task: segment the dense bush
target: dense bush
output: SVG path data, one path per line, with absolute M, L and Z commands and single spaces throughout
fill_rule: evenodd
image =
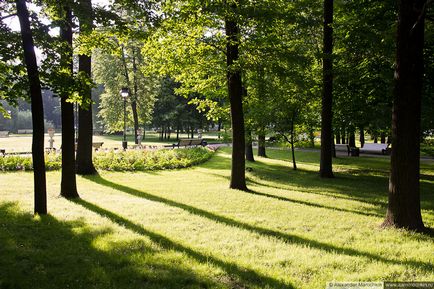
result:
M 212 153 L 208 148 L 198 148 L 148 151 L 144 150 L 122 151 L 102 151 L 95 153 L 93 159 L 95 167 L 102 170 L 121 171 L 138 171 L 153 170 L 172 169 L 188 167 L 206 161 L 211 157 Z M 32 170 L 32 160 L 30 156 L 6 156 L 0 158 L 0 171 Z M 46 170 L 55 170 L 61 168 L 61 154 L 49 153 L 45 155 Z
M 4 157 L 0 157 L 0 171 L 12 171 L 23 170 L 25 171 L 33 169 L 32 160 L 31 156 L 8 155 Z M 46 170 L 55 170 L 61 168 L 61 155 L 54 153 L 45 153 Z

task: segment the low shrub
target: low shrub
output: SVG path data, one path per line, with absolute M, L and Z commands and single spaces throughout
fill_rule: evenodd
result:
M 182 168 L 191 166 L 208 160 L 212 155 L 212 151 L 206 148 L 190 148 L 186 149 L 161 150 L 151 151 L 142 150 L 122 151 L 97 152 L 94 156 L 94 164 L 97 169 L 116 171 L 135 171 L 158 170 Z
M 204 162 L 212 156 L 213 152 L 206 148 L 199 147 L 199 148 L 148 151 L 144 150 L 120 151 L 101 151 L 94 154 L 93 160 L 94 164 L 97 169 L 115 171 L 138 171 L 155 170 L 174 169 L 187 167 Z M 0 157 L 0 171 L 17 171 L 21 170 L 25 171 L 33 169 L 32 160 L 31 156 L 18 156 L 8 155 L 10 156 Z M 61 154 L 53 153 L 45 153 L 46 170 L 56 170 L 61 168 Z
M 8 155 L 0 158 L 0 171 L 17 171 L 22 170 L 24 171 L 33 170 L 33 165 L 31 156 Z M 46 153 L 45 158 L 46 170 L 55 170 L 61 168 L 61 155 L 54 153 Z

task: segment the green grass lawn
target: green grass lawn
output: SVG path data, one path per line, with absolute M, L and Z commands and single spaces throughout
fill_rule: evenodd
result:
M 387 207 L 388 158 L 340 158 L 335 160 L 336 179 L 322 180 L 317 174 L 319 154 L 315 152 L 297 152 L 299 171 L 292 171 L 289 161 L 289 151 L 268 150 L 269 159 L 257 158 L 257 162 L 246 164 L 254 170 L 247 173 L 250 193 L 228 189 L 230 172 L 230 155 L 228 149 L 220 150 L 210 161 L 199 166 L 187 169 L 141 173 L 100 172 L 99 176 L 77 178 L 81 200 L 69 201 L 59 197 L 60 172 L 48 172 L 49 216 L 32 217 L 32 173 L 0 173 L 0 288 L 244 288 L 295 288 L 316 289 L 325 288 L 326 281 L 377 281 L 434 280 L 434 240 L 432 236 L 392 229 L 379 229 Z M 422 210 L 425 225 L 434 228 L 434 162 L 423 162 L 421 188 Z

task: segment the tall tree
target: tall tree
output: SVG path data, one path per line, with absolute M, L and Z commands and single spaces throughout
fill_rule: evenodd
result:
M 41 86 L 34 47 L 32 32 L 30 26 L 29 14 L 25 0 L 17 0 L 16 3 L 17 13 L 20 23 L 25 62 L 26 64 L 29 83 L 29 89 L 31 100 L 32 119 L 33 125 L 32 150 L 32 154 L 34 173 L 34 210 L 35 214 L 47 214 L 46 179 L 44 153 L 44 118 L 42 97 L 41 90 Z
M 123 100 L 119 93 L 122 87 L 130 87 L 130 102 L 134 100 L 134 105 L 127 107 L 127 126 L 135 125 L 133 106 L 137 109 L 138 121 L 138 126 L 143 126 L 151 122 L 152 118 L 152 111 L 154 107 L 155 97 L 159 90 L 159 85 L 160 77 L 153 75 L 148 76 L 143 73 L 145 69 L 145 63 L 137 49 L 138 44 L 128 43 L 128 46 L 124 46 L 124 50 L 132 54 L 131 50 L 136 49 L 134 56 L 134 65 L 137 69 L 131 69 L 133 57 L 126 58 L 129 74 L 127 79 L 133 79 L 132 87 L 128 85 L 121 53 L 121 47 L 118 46 L 117 41 L 115 41 L 114 48 L 115 52 L 109 54 L 99 50 L 94 51 L 93 56 L 93 75 L 95 82 L 104 85 L 104 92 L 101 96 L 99 114 L 106 130 L 111 132 L 123 130 L 123 118 L 118 118 L 122 113 L 122 104 Z
M 78 198 L 79 196 L 77 191 L 75 169 L 76 171 L 75 161 L 74 118 L 73 103 L 69 101 L 70 94 L 66 88 L 61 94 L 61 108 L 62 130 L 62 162 L 61 185 L 61 190 L 60 195 L 66 198 Z M 73 58 L 72 39 L 73 35 L 72 26 L 72 15 L 71 8 L 64 4 L 62 11 L 63 20 L 60 30 L 60 36 L 63 43 L 63 49 L 61 57 L 61 65 L 70 77 L 73 73 Z
M 333 79 L 333 62 L 332 58 L 333 44 L 333 0 L 324 0 L 324 11 L 323 59 L 323 90 L 322 94 L 321 135 L 321 148 L 320 171 L 320 176 L 323 178 L 333 178 L 332 163 L 332 148 L 333 140 L 332 123 L 333 115 L 332 111 Z
M 394 97 L 392 120 L 392 138 L 391 169 L 389 182 L 388 207 L 384 226 L 394 226 L 419 231 L 424 229 L 420 208 L 420 193 L 419 174 L 420 164 L 421 106 L 424 64 L 423 59 L 424 33 L 424 22 L 427 0 L 399 0 L 397 40 Z
M 133 68 L 133 90 L 130 89 L 130 102 L 133 116 L 134 126 L 134 136 L 136 145 L 138 140 L 137 136 L 137 132 L 139 128 L 139 124 L 137 108 L 137 72 L 136 55 L 135 48 L 133 45 L 132 50 L 132 54 L 131 56 Z M 127 65 L 125 50 L 123 45 L 121 45 L 121 58 L 123 66 L 125 78 L 126 79 L 127 87 L 130 88 L 131 86 L 131 81 L 129 75 L 129 71 Z
M 90 82 L 82 86 L 82 99 L 78 114 L 79 114 L 78 141 L 77 147 L 76 172 L 82 175 L 91 175 L 96 173 L 92 160 L 92 155 L 93 149 L 92 144 L 93 130 L 91 96 L 92 96 Z M 85 34 L 89 34 L 92 32 L 93 20 L 92 4 L 90 0 L 81 0 L 79 7 L 80 35 Z M 91 80 L 91 56 L 83 54 L 79 54 L 79 73 L 83 73 L 86 79 Z
M 226 46 L 227 79 L 228 93 L 231 109 L 231 116 L 233 137 L 232 148 L 232 165 L 230 185 L 231 189 L 247 190 L 245 175 L 245 138 L 244 119 L 242 101 L 243 92 L 242 85 L 241 72 L 239 68 L 237 68 L 237 62 L 239 58 L 239 51 L 240 33 L 238 25 L 235 19 L 234 15 L 227 15 L 225 19 L 225 29 L 227 41 Z M 236 11 L 237 5 L 231 5 L 231 8 Z

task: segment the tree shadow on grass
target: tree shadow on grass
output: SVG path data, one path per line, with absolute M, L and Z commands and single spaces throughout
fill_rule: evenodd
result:
M 358 201 L 371 204 L 379 207 L 377 214 L 382 214 L 387 206 L 388 177 L 379 175 L 365 175 L 363 171 L 358 171 L 357 175 L 353 169 L 351 172 L 339 172 L 335 173 L 336 178 L 332 179 L 323 179 L 319 178 L 318 173 L 313 171 L 301 169 L 294 171 L 286 166 L 274 164 L 269 164 L 258 161 L 253 165 L 253 170 L 249 173 L 257 180 L 253 180 L 256 184 L 260 185 L 273 187 L 279 189 L 290 189 L 284 186 L 296 186 L 298 191 L 332 197 Z M 428 183 L 421 181 L 421 204 L 423 209 L 430 210 L 434 210 L 434 204 L 432 196 L 434 189 L 434 184 Z M 267 181 L 277 183 L 277 187 L 266 183 Z M 252 182 L 252 178 L 248 180 Z
M 385 192 L 387 192 L 387 178 L 379 176 L 366 176 L 355 170 L 348 173 L 337 173 L 335 179 L 320 179 L 318 172 L 306 170 L 300 168 L 295 171 L 289 166 L 269 163 L 259 158 L 254 162 L 250 162 L 249 165 L 253 170 L 247 174 L 249 183 L 255 182 L 255 184 L 280 189 L 289 189 L 284 186 L 296 186 L 298 191 L 302 191 L 308 193 L 350 200 L 355 200 L 383 207 L 387 207 L 386 194 L 379 194 L 379 188 L 383 187 Z M 227 151 L 222 151 L 211 158 L 212 159 L 200 167 L 212 170 L 230 170 L 230 158 L 223 155 L 228 155 Z M 210 172 L 209 174 L 228 179 L 231 177 Z M 278 185 L 265 184 L 266 180 Z M 352 174 L 358 173 L 357 177 Z M 307 187 L 309 190 L 303 189 Z M 331 191 L 334 193 L 327 193 Z
M 239 266 L 235 263 L 225 261 L 210 255 L 206 255 L 176 242 L 162 235 L 144 228 L 140 225 L 136 224 L 129 220 L 112 212 L 102 208 L 94 204 L 81 199 L 74 199 L 73 202 L 82 206 L 85 208 L 109 219 L 113 222 L 125 227 L 130 230 L 138 234 L 149 237 L 154 242 L 158 244 L 165 249 L 170 250 L 175 250 L 186 254 L 197 261 L 203 263 L 211 263 L 219 267 L 232 276 L 236 277 L 241 283 L 235 286 L 234 288 L 244 288 L 245 285 L 254 286 L 259 286 L 259 288 L 284 288 L 293 289 L 295 288 L 291 285 L 257 272 L 251 269 Z
M 409 260 L 405 261 L 390 259 L 379 255 L 350 248 L 345 248 L 315 240 L 309 239 L 275 230 L 261 227 L 242 222 L 234 219 L 185 204 L 158 196 L 119 184 L 114 183 L 99 176 L 89 176 L 87 179 L 97 183 L 137 197 L 144 198 L 148 200 L 162 203 L 174 207 L 182 209 L 192 214 L 217 222 L 230 226 L 242 229 L 268 237 L 273 237 L 285 242 L 303 245 L 328 252 L 351 256 L 362 257 L 388 264 L 404 264 L 418 268 L 423 271 L 430 272 L 434 269 L 434 265 L 426 262 Z
M 371 217 L 384 217 L 384 214 L 380 214 L 376 212 L 360 211 L 348 209 L 337 207 L 324 205 L 316 203 L 300 200 L 290 198 L 277 195 L 275 195 L 259 192 L 250 189 L 246 192 L 248 193 L 265 197 L 279 200 L 303 205 L 311 207 L 319 208 L 348 213 Z
M 138 288 L 200 288 L 221 287 L 214 281 L 202 276 L 197 276 L 189 266 L 178 261 L 173 264 L 169 261 L 162 259 L 160 249 L 143 240 L 136 240 L 125 242 L 110 242 L 108 251 L 97 249 L 94 244 L 95 241 L 111 233 L 110 229 L 96 230 L 92 229 L 82 221 L 60 221 L 49 215 L 34 218 L 31 214 L 21 212 L 19 206 L 15 203 L 0 203 L 0 288 L 4 289 L 21 288 L 39 288 L 43 289 L 74 288 Z M 136 261 L 140 258 L 146 262 Z

